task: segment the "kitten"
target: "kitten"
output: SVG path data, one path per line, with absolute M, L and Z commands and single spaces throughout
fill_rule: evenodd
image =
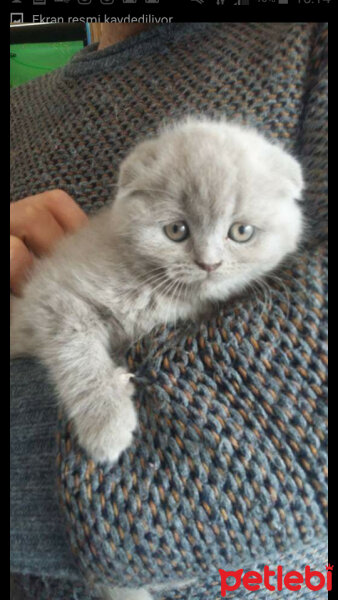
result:
M 296 249 L 302 230 L 302 214 L 298 204 L 303 186 L 301 168 L 297 161 L 276 144 L 272 144 L 253 129 L 219 120 L 189 118 L 159 132 L 158 136 L 139 144 L 121 164 L 117 194 L 111 207 L 104 209 L 90 220 L 89 226 L 63 239 L 52 255 L 37 262 L 22 298 L 12 298 L 11 355 L 34 354 L 46 364 L 55 383 L 62 403 L 73 422 L 80 444 L 96 462 L 115 461 L 131 443 L 137 420 L 132 400 L 133 390 L 132 376 L 120 362 L 126 347 L 161 323 L 173 323 L 178 319 L 193 318 L 206 309 L 210 302 L 224 300 L 273 268 L 289 253 Z

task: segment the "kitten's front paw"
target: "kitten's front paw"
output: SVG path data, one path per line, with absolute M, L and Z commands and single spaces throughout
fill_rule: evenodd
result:
M 114 373 L 113 381 L 110 382 L 109 390 L 105 392 L 103 396 L 101 391 L 93 401 L 93 410 L 75 420 L 78 438 L 80 444 L 95 462 L 115 462 L 126 448 L 131 444 L 134 431 L 137 425 L 137 418 L 135 409 L 131 398 L 134 391 L 134 387 L 130 380 L 134 377 L 121 368 L 117 368 Z

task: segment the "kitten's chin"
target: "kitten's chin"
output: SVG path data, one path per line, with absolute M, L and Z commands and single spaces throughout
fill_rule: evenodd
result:
M 199 282 L 199 290 L 201 298 L 206 299 L 210 299 L 214 297 L 219 295 L 219 288 L 224 286 L 224 279 L 220 277 L 213 273 L 209 273 L 203 280 Z
M 237 283 L 232 280 L 227 279 L 220 273 L 211 273 L 199 284 L 199 295 L 201 300 L 211 301 L 215 300 L 216 301 L 226 300 L 237 287 L 241 287 L 239 282 Z

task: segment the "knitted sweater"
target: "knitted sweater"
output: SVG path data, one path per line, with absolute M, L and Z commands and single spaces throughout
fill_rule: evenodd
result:
M 326 504 L 326 269 L 326 83 L 326 26 L 322 24 L 253 23 L 163 25 L 99 52 L 94 44 L 79 52 L 67 66 L 13 90 L 12 153 L 12 201 L 53 188 L 64 188 L 88 212 L 93 212 L 110 200 L 120 161 L 135 143 L 156 131 L 159 124 L 189 114 L 225 115 L 240 122 L 245 121 L 284 143 L 303 163 L 306 182 L 305 203 L 309 232 L 301 250 L 269 279 L 269 299 L 256 292 L 222 305 L 214 316 L 197 325 L 161 329 L 134 346 L 127 355 L 129 367 L 136 375 L 137 392 L 134 398 L 141 424 L 132 445 L 114 466 L 96 467 L 76 444 L 71 425 L 61 413 L 56 423 L 53 392 L 46 376 L 31 360 L 13 362 L 13 570 L 46 578 L 27 579 L 33 598 L 66 600 L 95 597 L 81 587 L 82 571 L 96 580 L 119 586 L 162 586 L 170 591 L 157 591 L 156 599 L 215 600 L 221 597 L 219 569 L 261 569 L 264 564 L 302 570 L 306 563 L 325 573 Z M 77 563 L 66 566 L 67 549 L 44 568 L 39 549 L 39 529 L 47 546 L 48 514 L 57 520 L 59 549 L 65 543 L 64 528 Z M 43 469 L 56 455 L 52 439 L 57 429 L 57 476 Z M 258 598 L 290 597 L 288 589 L 274 593 L 260 590 Z M 61 513 L 56 514 L 51 491 L 57 479 Z M 39 485 L 36 490 L 21 481 L 25 468 Z M 26 543 L 34 523 L 37 547 Z M 41 423 L 42 412 L 53 415 L 48 428 Z M 227 598 L 245 597 L 245 588 L 227 594 Z M 174 582 L 195 581 L 182 591 Z M 78 584 L 59 583 L 66 574 Z M 300 597 L 314 597 L 305 587 Z M 30 519 L 20 519 L 29 506 Z M 28 413 L 30 433 L 24 432 Z M 30 446 L 18 443 L 21 434 Z M 22 400 L 29 389 L 29 403 Z M 324 599 L 325 590 L 315 596 Z

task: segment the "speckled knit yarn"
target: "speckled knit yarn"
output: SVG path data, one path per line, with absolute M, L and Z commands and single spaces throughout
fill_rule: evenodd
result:
M 65 582 L 51 578 L 40 578 L 32 576 L 15 578 L 15 581 L 26 594 L 25 599 L 30 600 L 102 600 L 95 591 L 84 587 L 83 583 Z M 321 564 L 326 554 L 327 540 L 317 540 L 316 544 L 310 544 L 298 551 L 293 550 L 275 557 L 270 557 L 269 564 L 272 570 L 276 565 L 281 564 L 285 566 L 285 571 L 295 569 L 304 574 L 305 565 Z M 158 600 L 205 600 L 220 600 L 220 582 L 212 576 L 181 589 L 157 594 Z M 281 591 L 273 591 L 262 588 L 254 593 L 261 600 L 277 600 L 281 597 L 290 600 L 290 591 L 285 588 Z M 252 597 L 252 592 L 246 590 L 243 586 L 240 590 L 228 591 L 226 597 L 231 600 L 242 598 Z M 314 600 L 314 591 L 306 588 L 297 593 L 292 591 L 292 598 L 307 600 Z M 263 573 L 264 563 L 258 564 L 251 563 L 247 569 L 254 569 L 259 573 Z M 316 591 L 316 600 L 327 600 L 327 590 Z M 311 581 L 314 585 L 319 582 L 318 578 L 314 577 Z M 236 570 L 238 565 L 234 565 L 232 570 Z M 273 585 L 272 577 L 269 582 Z
M 259 570 L 257 566 L 285 564 L 290 570 L 300 568 L 307 556 L 311 566 L 325 573 L 326 497 L 326 163 L 327 120 L 326 71 L 326 26 L 322 24 L 258 24 L 229 23 L 164 26 L 97 54 L 92 46 L 84 50 L 65 68 L 15 90 L 13 139 L 20 138 L 20 144 L 13 143 L 13 200 L 57 186 L 66 190 L 89 212 L 108 201 L 121 159 L 140 138 L 153 133 L 161 122 L 190 113 L 207 113 L 250 122 L 271 137 L 277 137 L 303 161 L 307 185 L 305 204 L 309 222 L 309 233 L 304 247 L 268 280 L 269 292 L 265 298 L 257 290 L 220 307 L 218 313 L 199 324 L 187 324 L 175 329 L 163 329 L 136 344 L 127 357 L 130 369 L 136 376 L 137 391 L 134 397 L 141 423 L 133 444 L 113 467 L 98 468 L 82 452 L 72 434 L 72 426 L 60 413 L 58 462 L 60 499 L 68 524 L 70 543 L 81 569 L 95 579 L 119 586 L 159 585 L 194 578 L 196 583 L 183 591 L 157 591 L 155 597 L 162 600 L 220 600 L 219 568 Z M 64 590 L 52 594 L 51 599 L 72 600 Z M 292 597 L 312 598 L 311 593 L 303 590 Z M 326 597 L 322 591 L 316 593 L 316 600 Z M 245 597 L 234 593 L 226 598 Z

